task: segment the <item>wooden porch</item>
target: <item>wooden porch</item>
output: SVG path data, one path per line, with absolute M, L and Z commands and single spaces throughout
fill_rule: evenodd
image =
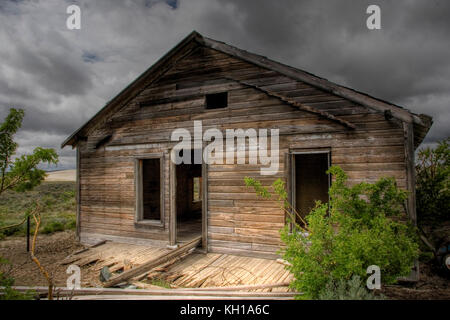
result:
M 192 290 L 204 296 L 206 291 L 217 297 L 217 290 L 227 292 L 226 296 L 233 297 L 232 292 L 255 293 L 254 297 L 260 295 L 277 297 L 292 298 L 294 293 L 287 286 L 292 279 L 292 275 L 285 269 L 285 265 L 276 260 L 214 253 L 203 254 L 195 248 L 191 248 L 162 263 L 128 279 L 120 284 L 122 288 L 154 290 L 166 289 L 172 291 L 177 297 L 182 290 Z M 75 264 L 81 268 L 81 284 L 82 288 L 95 287 L 102 287 L 106 284 L 100 281 L 99 275 L 103 267 L 107 267 L 114 277 L 136 269 L 145 264 L 171 255 L 175 250 L 145 245 L 141 245 L 111 242 L 105 242 L 99 245 L 91 247 L 75 253 L 60 263 L 64 265 Z M 183 292 L 185 296 L 189 292 Z

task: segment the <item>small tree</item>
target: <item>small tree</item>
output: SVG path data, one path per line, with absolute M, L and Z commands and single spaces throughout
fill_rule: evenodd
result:
M 15 134 L 21 126 L 25 111 L 12 108 L 5 120 L 0 126 L 0 194 L 7 190 L 12 190 L 20 192 L 30 190 L 41 183 L 44 179 L 46 174 L 44 170 L 39 169 L 38 165 L 42 163 L 55 164 L 58 162 L 58 157 L 54 149 L 46 149 L 39 147 L 35 148 L 32 154 L 28 155 L 23 155 L 14 159 L 13 157 L 17 149 L 18 145 L 13 139 Z
M 426 148 L 419 151 L 416 167 L 416 197 L 418 221 L 420 225 L 431 223 L 437 223 L 450 220 L 450 137 L 438 143 L 437 148 Z
M 353 288 L 356 277 L 363 279 L 367 276 L 366 271 L 370 265 L 380 266 L 382 282 L 386 284 L 393 283 L 399 277 L 408 275 L 418 254 L 418 248 L 413 227 L 406 221 L 401 221 L 407 193 L 397 188 L 394 178 L 382 178 L 373 184 L 360 183 L 350 187 L 346 186 L 347 176 L 341 168 L 334 166 L 327 171 L 336 178 L 329 191 L 330 199 L 329 205 L 318 201 L 315 207 L 306 217 L 305 226 L 300 226 L 295 221 L 296 211 L 287 202 L 287 194 L 282 180 L 278 179 L 273 185 L 274 190 L 288 215 L 288 221 L 294 225 L 292 231 L 287 224 L 281 231 L 281 238 L 286 245 L 282 251 L 284 258 L 291 264 L 287 268 L 294 274 L 294 280 L 290 285 L 304 295 L 298 297 L 317 299 L 324 295 L 327 288 L 342 287 L 342 281 L 350 281 Z M 254 179 L 245 178 L 246 185 L 254 187 L 257 193 L 266 198 L 270 197 L 270 192 Z
M 18 130 L 21 126 L 25 111 L 12 108 L 3 123 L 0 124 L 0 197 L 5 191 L 9 191 L 23 192 L 32 189 L 43 181 L 46 175 L 45 171 L 38 168 L 41 163 L 57 164 L 58 160 L 58 156 L 53 149 L 47 149 L 39 147 L 35 148 L 32 154 L 14 158 L 18 145 L 13 139 Z M 0 228 L 0 230 L 19 226 L 25 222 L 28 216 L 33 216 L 36 223 L 35 233 L 33 239 L 33 245 L 31 255 L 32 260 L 36 263 L 40 270 L 49 282 L 49 298 L 51 298 L 52 283 L 50 278 L 37 259 L 34 254 L 37 233 L 40 223 L 39 204 L 36 204 L 34 208 L 30 207 L 24 214 L 22 221 L 17 224 Z M 13 283 L 11 278 L 6 278 L 2 276 L 0 279 L 0 285 L 5 287 L 6 296 L 12 296 L 10 287 Z

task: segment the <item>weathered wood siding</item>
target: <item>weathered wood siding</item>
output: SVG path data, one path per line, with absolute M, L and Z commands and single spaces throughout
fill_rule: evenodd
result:
M 279 230 L 285 222 L 284 214 L 276 201 L 260 201 L 253 191 L 245 187 L 243 177 L 248 176 L 255 177 L 268 185 L 278 178 L 286 178 L 288 174 L 286 154 L 293 148 L 331 148 L 331 163 L 339 165 L 348 173 L 350 182 L 373 181 L 383 176 L 394 176 L 401 187 L 406 188 L 405 141 L 402 123 L 394 119 L 386 120 L 384 115 L 303 83 L 239 60 L 211 49 L 199 48 L 176 64 L 155 83 L 146 88 L 104 124 L 92 131 L 87 142 L 80 145 L 81 221 L 81 234 L 98 234 L 168 241 L 170 203 L 169 184 L 169 152 L 174 143 L 170 141 L 171 132 L 177 128 L 185 128 L 193 132 L 193 120 L 202 120 L 204 131 L 210 128 L 226 129 L 231 128 L 276 128 L 280 130 L 280 153 L 278 174 L 271 176 L 260 176 L 260 165 L 209 165 L 208 170 L 208 247 L 210 251 L 261 255 L 266 256 L 272 255 L 280 247 Z M 164 199 L 165 221 L 164 227 L 137 227 L 134 222 L 135 206 L 134 157 L 148 153 L 161 153 L 165 153 L 164 164 Z M 338 116 L 356 125 L 356 130 L 350 130 L 340 124 L 312 113 L 301 111 L 254 88 L 250 88 L 226 78 L 244 79 L 251 83 Z M 229 91 L 228 109 L 204 110 L 204 93 Z M 94 150 L 96 143 L 107 134 L 113 135 L 107 143 Z

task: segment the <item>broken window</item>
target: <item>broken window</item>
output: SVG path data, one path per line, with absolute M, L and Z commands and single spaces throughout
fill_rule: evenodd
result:
M 206 109 L 211 109 L 226 108 L 228 105 L 228 94 L 227 92 L 223 92 L 221 93 L 207 94 L 205 99 L 206 101 Z

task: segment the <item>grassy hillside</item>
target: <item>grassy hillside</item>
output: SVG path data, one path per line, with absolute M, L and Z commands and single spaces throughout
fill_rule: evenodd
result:
M 41 204 L 42 210 L 41 209 L 42 222 L 40 230 L 41 233 L 51 233 L 68 229 L 74 229 L 76 224 L 75 182 L 70 181 L 58 182 L 48 182 L 46 181 L 32 191 L 29 191 L 24 193 L 6 192 L 0 196 L 0 227 L 9 225 L 20 222 L 27 207 L 39 198 Z M 25 224 L 20 227 L 5 230 L 0 234 L 0 238 L 10 235 L 23 235 L 27 232 Z

